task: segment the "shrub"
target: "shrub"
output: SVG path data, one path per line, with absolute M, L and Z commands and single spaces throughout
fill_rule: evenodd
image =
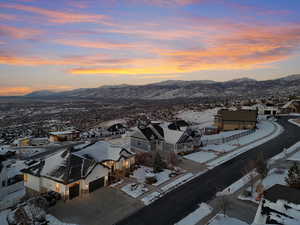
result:
M 147 177 L 146 179 L 146 183 L 151 185 L 152 184 L 156 183 L 157 181 L 158 180 L 154 177 Z

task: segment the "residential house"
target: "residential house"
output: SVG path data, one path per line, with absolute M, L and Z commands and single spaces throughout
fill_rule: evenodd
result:
M 264 192 L 263 198 L 261 200 L 254 220 L 253 225 L 275 224 L 288 225 L 300 225 L 300 190 L 298 189 L 288 187 L 280 184 L 276 184 Z
M 279 108 L 273 105 L 269 104 L 254 104 L 256 105 L 248 106 L 243 106 L 242 109 L 247 110 L 256 110 L 258 111 L 258 115 L 275 115 L 279 113 Z
M 300 113 L 300 100 L 292 100 L 288 102 L 283 106 L 282 105 L 281 112 L 284 113 Z
M 50 132 L 49 135 L 50 136 L 49 138 L 50 142 L 58 142 L 69 141 L 73 141 L 79 139 L 80 135 L 80 132 L 72 129 L 73 130 L 60 131 L 54 132 Z
M 20 147 L 29 146 L 31 145 L 31 138 L 29 137 L 22 137 L 24 138 L 19 138 L 13 141 L 12 145 Z
M 215 117 L 215 125 L 219 130 L 226 131 L 244 129 L 252 129 L 256 128 L 257 120 L 257 110 L 244 110 L 240 109 L 236 110 L 220 109 Z
M 193 149 L 200 145 L 200 136 L 196 135 L 196 133 L 186 127 L 182 130 L 178 130 L 179 126 L 177 126 L 170 124 L 161 125 L 155 124 L 149 124 L 148 126 L 142 127 L 137 128 L 137 130 L 131 134 L 130 141 L 130 146 L 133 151 L 141 152 L 160 151 L 172 151 L 178 153 L 195 150 Z
M 123 148 L 111 146 L 105 142 L 98 142 L 93 145 L 89 145 L 81 150 L 73 152 L 69 149 L 55 154 L 49 157 L 37 164 L 23 170 L 24 178 L 24 183 L 28 190 L 28 192 L 45 192 L 51 190 L 60 193 L 64 199 L 71 199 L 84 194 L 92 192 L 110 183 L 110 178 L 116 175 L 116 173 L 120 174 L 120 172 L 127 171 L 134 165 L 135 161 L 134 154 Z

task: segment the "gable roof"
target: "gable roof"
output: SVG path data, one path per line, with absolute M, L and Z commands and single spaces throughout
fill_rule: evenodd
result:
M 128 158 L 134 155 L 135 154 L 119 146 L 112 145 L 112 144 L 107 142 L 99 141 L 92 145 L 86 147 L 81 150 L 74 153 L 76 155 L 93 160 L 100 163 L 104 161 L 119 161 L 121 157 Z
M 37 176 L 41 176 L 49 178 L 58 182 L 66 184 L 74 182 L 83 178 L 87 176 L 93 169 L 97 164 L 94 160 L 89 159 L 85 158 L 75 155 L 68 150 L 57 153 L 43 160 L 38 164 L 36 164 L 26 169 L 22 170 L 22 172 L 31 174 Z
M 257 120 L 257 110 L 236 110 L 234 111 L 225 109 L 221 109 L 218 113 L 218 115 L 216 115 L 221 117 L 223 121 L 239 121 L 252 122 L 256 122 Z
M 291 188 L 283 185 L 277 184 L 275 185 L 274 185 L 270 188 L 264 192 L 264 198 L 275 203 L 278 200 L 285 200 L 285 201 L 299 205 L 300 203 L 300 190 L 295 188 Z
M 155 132 L 150 126 L 148 126 L 144 128 L 139 128 L 139 129 L 144 136 L 145 136 L 147 140 L 152 141 L 150 140 L 155 140 L 159 139 L 159 137 Z

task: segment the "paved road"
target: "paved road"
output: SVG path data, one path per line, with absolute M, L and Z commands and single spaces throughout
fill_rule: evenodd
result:
M 256 159 L 259 152 L 262 152 L 266 160 L 279 153 L 285 148 L 289 147 L 298 141 L 300 141 L 300 128 L 288 122 L 286 117 L 284 118 L 280 118 L 278 121 L 286 130 L 280 135 L 264 144 L 250 150 L 223 164 L 192 180 L 186 184 L 169 193 L 162 198 L 136 212 L 128 217 L 117 223 L 117 225 L 172 225 L 196 209 L 198 204 L 202 202 L 206 202 L 214 197 L 217 190 L 223 189 L 241 178 L 243 175 L 241 171 L 248 161 Z

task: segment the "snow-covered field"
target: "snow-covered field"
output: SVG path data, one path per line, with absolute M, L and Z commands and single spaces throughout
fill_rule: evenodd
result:
M 271 163 L 277 160 L 285 158 L 288 154 L 292 154 L 292 153 L 300 150 L 300 141 L 296 143 L 289 148 L 287 149 L 282 149 L 284 150 L 280 153 L 276 155 L 269 160 L 269 163 Z M 292 159 L 296 158 L 297 157 L 294 153 L 294 155 L 293 155 L 289 158 Z M 295 157 L 293 156 L 295 155 Z
M 225 216 L 221 214 L 217 214 L 212 220 L 211 219 L 207 225 L 248 225 L 248 224 L 242 221 L 235 218 L 230 218 L 232 217 Z
M 277 128 L 275 132 L 272 131 L 271 134 L 266 132 L 266 127 L 269 127 L 267 124 L 265 128 L 261 129 L 264 130 L 259 134 L 263 135 L 261 136 L 257 134 L 252 134 L 255 135 L 251 137 L 247 136 L 240 139 L 240 143 L 244 145 L 246 145 L 237 149 L 231 152 L 212 161 L 207 164 L 210 169 L 211 169 L 226 162 L 239 155 L 266 142 L 276 137 L 283 132 L 283 128 L 278 124 L 274 123 L 274 124 Z M 262 137 L 266 136 L 262 134 L 270 135 L 264 138 Z M 264 122 L 267 123 L 271 123 L 269 122 Z
M 221 108 L 213 108 L 215 109 L 210 109 L 203 111 L 190 111 L 192 110 L 186 111 L 182 111 L 177 114 L 176 117 L 184 120 L 190 122 L 199 124 L 199 128 L 209 127 L 213 125 L 214 121 L 214 115 L 216 115 L 218 110 Z
M 134 198 L 136 198 L 147 192 L 148 190 L 144 185 L 136 183 L 130 183 L 121 188 L 122 191 Z
M 284 130 L 281 126 L 277 124 L 273 125 L 270 121 L 261 121 L 258 125 L 258 129 L 253 133 L 249 135 L 240 138 L 227 143 L 216 145 L 208 145 L 201 148 L 207 151 L 203 151 L 195 152 L 183 157 L 199 163 L 204 163 L 217 157 L 217 153 L 223 153 L 230 152 L 214 160 L 208 164 L 210 168 L 212 168 L 223 163 L 244 152 L 249 150 L 274 138 L 280 134 Z M 274 132 L 275 126 L 277 126 L 276 132 Z M 260 139 L 268 135 L 271 135 L 263 139 Z M 256 142 L 256 140 L 260 140 Z M 243 147 L 241 146 L 246 145 Z
M 6 209 L 15 205 L 19 203 L 21 199 L 25 196 L 26 193 L 25 188 L 23 188 L 17 191 L 7 195 L 3 198 L 1 199 L 0 204 L 0 210 Z M 1 222 L 0 224 L 2 225 Z
M 243 145 L 248 144 L 265 136 L 270 134 L 274 131 L 275 127 L 272 122 L 268 121 L 262 121 L 257 124 L 257 128 L 258 128 L 255 132 L 246 136 L 245 136 L 233 141 L 218 145 L 209 145 L 202 148 L 205 150 L 211 150 L 225 152 L 230 151 L 241 145 Z
M 193 225 L 197 224 L 200 220 L 207 216 L 211 213 L 213 209 L 209 205 L 205 203 L 202 203 L 198 206 L 200 207 L 177 223 L 174 224 L 177 225 Z
M 185 157 L 184 155 L 184 158 L 200 163 L 204 163 L 208 161 L 217 157 L 217 155 L 213 152 L 204 151 L 200 151 L 195 153 L 194 153 L 186 155 Z

